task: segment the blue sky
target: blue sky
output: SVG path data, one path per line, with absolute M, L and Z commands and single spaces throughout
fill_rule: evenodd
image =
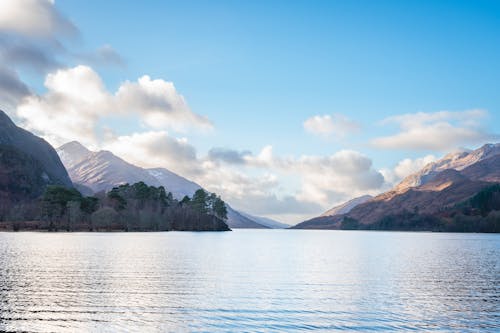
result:
M 461 146 L 473 148 L 484 142 L 497 139 L 500 132 L 500 101 L 498 90 L 500 50 L 500 1 L 146 1 L 141 2 L 57 0 L 54 9 L 80 32 L 71 38 L 56 30 L 54 39 L 62 43 L 68 52 L 58 56 L 62 61 L 61 68 L 71 68 L 80 64 L 90 66 L 113 95 L 126 80 L 134 82 L 143 75 L 173 83 L 178 94 L 183 95 L 191 112 L 210 120 L 212 129 L 176 130 L 167 125 L 168 137 L 185 141 L 196 151 L 197 163 L 208 163 L 207 154 L 213 148 L 246 156 L 248 163 L 226 163 L 226 167 L 241 175 L 254 185 L 263 182 L 262 192 L 286 206 L 288 196 L 304 203 L 308 185 L 305 174 L 315 169 L 301 165 L 301 156 L 329 157 L 346 150 L 358 152 L 372 163 L 370 171 L 391 170 L 407 157 L 420 166 L 418 159 L 431 155 L 436 157 Z M 100 129 L 109 128 L 117 137 L 150 130 L 137 113 L 124 115 L 94 116 Z M 248 189 L 228 190 L 229 186 L 214 186 L 215 174 L 197 179 L 195 171 L 176 166 L 167 157 L 166 166 L 224 194 L 248 210 L 253 208 L 236 197 Z M 384 172 L 384 184 L 339 190 L 335 195 L 325 194 L 322 208 L 366 191 L 373 193 L 382 190 L 401 175 L 392 179 Z M 57 66 L 39 74 L 21 67 L 14 68 L 27 85 L 40 97 L 48 93 L 43 81 Z M 104 46 L 112 48 L 124 63 L 93 62 L 67 54 L 92 52 Z M 312 123 L 312 129 L 305 128 L 304 122 L 314 116 L 322 117 L 330 115 L 334 125 L 322 134 Z M 314 214 L 310 208 L 291 217 L 269 207 L 252 212 L 291 220 Z M 419 144 L 418 132 L 427 139 L 446 129 L 458 131 L 452 138 L 435 135 L 436 144 Z M 273 162 L 255 161 L 264 148 L 272 145 Z M 373 144 L 377 138 L 390 136 L 406 131 L 412 134 L 404 138 L 393 138 L 383 144 Z M 117 143 L 96 142 L 95 147 L 120 150 Z M 22 121 L 24 108 L 18 107 L 12 114 Z M 419 124 L 418 112 L 433 116 Z M 412 115 L 402 119 L 382 120 L 404 114 Z M 346 184 L 335 177 L 331 184 Z M 32 126 L 34 130 L 44 134 L 44 129 Z M 318 118 L 318 123 L 324 124 L 327 118 Z M 47 134 L 48 140 L 59 141 Z
M 456 111 L 481 107 L 490 111 L 492 130 L 500 131 L 498 87 L 500 50 L 500 3 L 496 1 L 383 1 L 379 2 L 341 1 L 271 1 L 180 2 L 162 1 L 131 2 L 124 5 L 122 1 L 58 1 L 57 6 L 81 28 L 84 43 L 94 47 L 109 42 L 126 60 L 128 68 L 101 72 L 111 90 L 124 80 L 138 77 L 144 73 L 173 81 L 195 112 L 208 116 L 216 125 L 216 133 L 207 140 L 205 136 L 193 139 L 201 150 L 215 145 L 257 150 L 268 143 L 284 154 L 310 153 L 325 154 L 347 146 L 366 152 L 372 151 L 362 144 L 368 136 L 388 130 L 373 126 L 375 122 L 394 114 L 447 110 Z M 301 123 L 311 115 L 341 113 L 363 123 L 367 135 L 341 144 L 304 134 Z M 375 161 L 381 165 L 398 162 L 400 151 Z M 420 152 L 403 152 L 414 157 Z

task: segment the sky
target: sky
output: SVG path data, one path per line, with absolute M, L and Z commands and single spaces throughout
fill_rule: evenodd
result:
M 56 147 L 76 139 L 93 150 L 106 149 L 132 163 L 145 167 L 165 167 L 219 194 L 235 208 L 293 224 L 317 215 L 337 204 L 363 194 L 376 194 L 388 189 L 409 174 L 451 151 L 476 148 L 487 142 L 500 141 L 500 94 L 498 88 L 500 49 L 500 1 L 188 1 L 0 0 L 0 106 L 21 126 L 43 137 Z

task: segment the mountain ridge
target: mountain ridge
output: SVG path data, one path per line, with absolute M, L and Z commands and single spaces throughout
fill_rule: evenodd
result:
M 364 203 L 355 206 L 347 213 L 325 216 L 320 216 L 300 223 L 292 228 L 335 229 L 341 228 L 346 218 L 362 225 L 373 225 L 388 216 L 401 216 L 405 214 L 432 216 L 443 210 L 449 209 L 455 205 L 468 199 L 486 187 L 500 182 L 500 144 L 487 144 L 473 151 L 449 154 L 437 161 L 429 164 L 417 172 L 407 177 L 392 189 L 378 195 Z M 415 181 L 420 185 L 408 186 Z M 446 168 L 452 166 L 458 169 Z
M 60 146 L 57 151 L 66 166 L 71 177 L 78 186 L 88 187 L 95 192 L 108 191 L 117 185 L 142 181 L 151 186 L 163 186 L 174 195 L 174 197 L 180 200 L 186 195 L 192 196 L 195 191 L 203 187 L 165 168 L 151 168 L 147 169 L 136 166 L 105 150 L 94 152 L 86 148 L 80 143 L 76 141 L 72 141 Z M 228 225 L 232 228 L 269 228 L 247 217 L 235 210 L 229 205 L 227 205 L 228 213 Z

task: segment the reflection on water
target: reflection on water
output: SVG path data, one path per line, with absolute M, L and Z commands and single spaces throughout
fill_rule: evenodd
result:
M 361 330 L 490 331 L 500 330 L 500 235 L 377 232 L 256 230 L 217 233 L 0 233 L 0 330 L 37 332 L 122 331 L 228 331 L 250 331 Z

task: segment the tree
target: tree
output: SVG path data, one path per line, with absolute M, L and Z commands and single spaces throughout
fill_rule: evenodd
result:
M 181 206 L 188 205 L 190 204 L 191 200 L 189 196 L 185 195 L 181 201 L 180 202 Z
M 224 201 L 219 197 L 217 196 L 214 201 L 212 207 L 214 215 L 219 218 L 223 220 L 227 220 L 227 208 Z
M 75 188 L 68 188 L 61 186 L 48 186 L 41 200 L 42 218 L 48 221 L 50 230 L 59 228 L 67 212 L 68 202 L 75 201 L 80 202 L 83 196 Z
M 192 199 L 191 202 L 191 207 L 197 212 L 201 214 L 207 214 L 208 212 L 208 207 L 207 202 L 209 197 L 208 193 L 204 190 L 202 189 L 198 189 L 194 194 Z

